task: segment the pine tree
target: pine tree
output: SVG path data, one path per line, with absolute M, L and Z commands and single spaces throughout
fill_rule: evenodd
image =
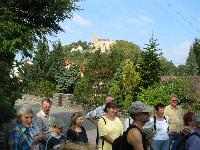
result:
M 139 69 L 141 77 L 141 81 L 140 85 L 142 88 L 146 88 L 153 84 L 157 82 L 159 82 L 160 78 L 161 70 L 160 58 L 160 54 L 158 52 L 161 50 L 157 47 L 160 45 L 156 42 L 158 41 L 152 37 L 153 38 L 150 38 L 149 42 L 146 46 L 142 52 L 141 57 L 142 55 L 142 60 L 140 64 L 139 65 Z
M 193 44 L 193 50 L 195 55 L 196 61 L 198 68 L 198 74 L 200 74 L 200 39 L 195 39 L 194 43 Z

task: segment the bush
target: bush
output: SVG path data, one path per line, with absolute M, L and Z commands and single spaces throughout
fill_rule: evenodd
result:
M 7 122 L 15 116 L 15 109 L 14 111 L 13 107 L 11 103 L 9 103 L 9 99 L 7 97 L 1 96 L 0 97 L 0 115 L 1 113 L 0 118 L 0 125 L 3 123 Z
M 125 109 L 127 109 L 135 98 L 135 93 L 141 79 L 139 73 L 137 72 L 135 67 L 133 63 L 128 59 L 123 62 L 122 63 L 120 67 L 114 75 L 113 81 L 112 79 L 109 86 L 109 92 L 114 98 L 116 103 L 121 107 Z
M 41 80 L 43 81 L 33 81 L 29 83 L 27 89 L 26 88 L 27 92 L 27 93 L 32 94 L 37 96 L 52 97 L 56 90 L 56 86 L 52 83 L 51 82 L 46 80 Z
M 90 107 L 99 105 L 104 103 L 106 95 L 104 89 L 107 89 L 104 87 L 103 86 L 101 90 L 100 88 L 100 92 L 94 87 L 96 86 L 92 86 L 93 84 L 93 82 L 87 77 L 82 77 L 77 83 L 75 87 L 74 94 L 74 99 L 77 103 L 82 104 L 86 107 Z
M 85 103 L 85 104 L 87 103 L 89 99 L 88 99 L 90 91 L 89 93 L 89 83 L 88 85 L 89 81 L 88 78 L 83 77 L 83 78 L 80 79 L 77 83 L 74 90 L 74 97 L 76 101 L 76 102 L 81 103 Z
M 73 65 L 68 69 L 67 69 L 63 67 L 61 71 L 57 73 L 57 75 L 55 77 L 57 83 L 56 88 L 58 92 L 67 93 L 73 93 L 77 80 L 80 78 L 80 74 L 79 67 L 78 65 Z
M 143 89 L 141 93 L 139 94 L 138 98 L 142 101 L 148 104 L 153 105 L 154 105 L 160 102 L 166 105 L 170 104 L 169 103 L 171 94 L 175 94 L 178 96 L 180 103 L 186 106 L 188 103 L 192 103 L 193 102 L 195 98 L 193 94 L 191 81 L 188 79 L 182 78 L 178 78 L 178 79 L 164 83 L 158 83 L 146 89 Z

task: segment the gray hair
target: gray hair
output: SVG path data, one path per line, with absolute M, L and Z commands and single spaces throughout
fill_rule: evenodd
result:
M 20 117 L 22 115 L 31 113 L 32 115 L 33 113 L 32 106 L 28 104 L 25 104 L 21 106 L 17 111 L 17 117 Z
M 170 96 L 170 98 L 176 97 L 178 100 L 178 96 L 176 94 L 172 93 Z

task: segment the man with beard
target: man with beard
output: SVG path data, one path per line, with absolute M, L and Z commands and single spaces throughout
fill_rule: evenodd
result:
M 42 101 L 41 106 L 42 109 L 35 115 L 38 117 L 38 120 L 40 119 L 41 120 L 40 122 L 38 121 L 39 129 L 40 128 L 42 132 L 47 132 L 49 130 L 49 126 L 50 112 L 52 104 L 52 101 L 50 99 L 46 98 L 45 97 Z
M 145 141 L 145 136 L 143 132 L 143 127 L 145 124 L 145 123 L 149 121 L 150 116 L 151 108 L 140 101 L 137 101 L 133 103 L 129 111 L 130 111 L 130 115 L 134 121 L 131 126 L 127 129 L 127 138 L 126 143 L 124 149 L 129 150 L 147 150 L 148 145 L 146 139 Z

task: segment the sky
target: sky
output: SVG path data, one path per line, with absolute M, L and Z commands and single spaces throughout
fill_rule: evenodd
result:
M 97 36 L 101 38 L 108 38 L 112 40 L 126 40 L 134 43 L 138 45 L 143 49 L 148 42 L 152 35 L 158 39 L 159 47 L 164 56 L 175 64 L 177 65 L 184 64 L 187 58 L 190 47 L 195 38 L 200 38 L 200 13 L 197 13 L 200 5 L 200 0 L 129 0 L 82 0 L 78 4 L 82 10 L 75 12 L 72 20 L 66 20 L 60 24 L 64 31 L 49 37 L 51 42 L 60 40 L 63 44 L 68 44 L 80 40 L 90 42 L 93 36 Z

